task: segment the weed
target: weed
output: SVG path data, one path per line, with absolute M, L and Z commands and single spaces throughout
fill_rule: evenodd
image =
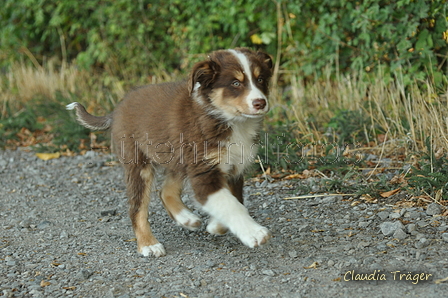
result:
M 426 195 L 438 200 L 441 198 L 448 199 L 448 159 L 445 153 L 438 156 L 434 151 L 431 143 L 431 139 L 428 137 L 425 142 L 427 147 L 427 153 L 422 156 L 419 163 L 412 167 L 413 176 L 410 177 L 408 183 L 408 190 L 417 196 L 422 195 Z

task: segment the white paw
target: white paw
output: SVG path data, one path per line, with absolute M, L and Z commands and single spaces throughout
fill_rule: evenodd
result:
M 176 215 L 174 217 L 177 223 L 182 226 L 190 230 L 196 230 L 200 227 L 201 223 L 201 222 L 200 218 L 191 212 L 187 209 L 184 209 Z
M 262 245 L 268 242 L 271 237 L 271 235 L 268 229 L 254 222 L 247 226 L 242 226 L 238 227 L 234 233 L 241 241 L 245 245 L 252 248 Z
M 141 254 L 146 257 L 152 255 L 156 257 L 160 257 L 166 255 L 166 253 L 164 247 L 161 243 L 156 243 L 158 244 L 147 246 L 145 246 L 141 248 Z
M 228 228 L 226 227 L 213 217 L 211 217 L 206 229 L 210 234 L 218 235 L 222 235 L 226 233 L 228 230 Z

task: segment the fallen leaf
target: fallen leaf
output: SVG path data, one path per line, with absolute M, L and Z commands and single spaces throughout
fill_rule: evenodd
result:
M 380 193 L 380 196 L 384 198 L 387 198 L 397 193 L 401 190 L 401 188 L 397 188 L 397 189 L 386 192 Z
M 448 277 L 441 279 L 439 279 L 434 281 L 435 284 L 440 284 L 440 283 L 448 281 Z
M 306 267 L 302 267 L 305 269 L 317 269 L 318 265 L 319 266 L 318 262 L 313 262 L 310 266 Z
M 377 199 L 373 198 L 368 194 L 365 194 L 361 196 L 360 199 L 365 201 L 369 203 L 377 203 Z
M 444 152 L 443 148 L 440 148 L 434 155 L 436 159 L 439 159 L 444 156 Z
M 136 238 L 132 238 L 128 240 L 124 240 L 127 242 L 133 242 L 137 240 Z
M 83 253 L 81 252 L 79 253 L 78 254 L 78 255 L 85 256 L 87 255 L 87 253 Z
M 331 281 L 335 281 L 339 282 L 341 279 L 341 277 L 339 277 L 334 279 Z
M 58 158 L 60 157 L 60 153 L 58 152 L 54 153 L 36 153 L 35 155 L 39 158 L 45 161 L 52 159 Z
M 51 283 L 47 281 L 42 280 L 40 284 L 41 287 L 45 287 L 50 285 Z
M 401 184 L 407 181 L 404 179 L 404 175 L 402 173 L 401 175 L 397 175 L 393 177 L 390 181 L 391 184 Z
M 70 286 L 68 287 L 62 287 L 63 289 L 68 290 L 74 290 L 77 288 L 74 286 Z
M 306 178 L 305 175 L 301 174 L 292 174 L 288 175 L 282 179 L 288 180 L 293 179 L 304 179 Z

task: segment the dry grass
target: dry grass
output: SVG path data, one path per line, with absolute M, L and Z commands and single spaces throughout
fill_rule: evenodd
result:
M 336 110 L 359 110 L 369 122 L 364 128 L 367 144 L 378 146 L 385 138 L 390 142 L 396 142 L 412 150 L 424 150 L 424 139 L 431 136 L 435 150 L 448 148 L 448 108 L 447 93 L 439 95 L 431 84 L 427 83 L 418 87 L 417 83 L 406 87 L 397 80 L 386 84 L 380 73 L 370 83 L 355 75 L 342 77 L 335 81 L 329 78 L 312 82 L 306 82 L 294 73 L 282 73 L 282 79 L 289 82 L 288 88 L 275 87 L 272 93 L 274 104 L 273 120 L 285 121 L 284 116 L 286 112 L 288 122 L 293 124 L 298 135 L 317 141 L 327 141 L 322 126 L 335 116 Z M 89 111 L 100 114 L 110 111 L 129 87 L 114 76 L 98 75 L 79 70 L 74 66 L 63 63 L 58 66 L 50 61 L 45 65 L 28 66 L 18 63 L 12 65 L 9 71 L 0 75 L 0 106 L 1 118 L 11 117 L 27 103 L 39 96 L 46 99 L 55 100 L 55 95 L 58 91 L 68 101 L 73 97 L 87 105 Z M 177 75 L 172 78 L 164 74 L 163 78 L 147 78 L 147 84 L 174 79 Z M 370 138 L 379 128 L 386 133 L 382 138 Z M 318 121 L 309 122 L 312 117 Z
M 404 86 L 399 79 L 386 84 L 381 74 L 376 75 L 373 81 L 368 82 L 355 75 L 341 77 L 337 80 L 332 80 L 328 77 L 324 80 L 319 80 L 312 82 L 306 82 L 294 74 L 285 74 L 290 83 L 288 90 L 278 88 L 273 91 L 275 116 L 281 115 L 280 111 L 286 111 L 288 121 L 293 123 L 296 129 L 297 135 L 303 136 L 315 142 L 328 142 L 327 136 L 323 132 L 322 126 L 315 127 L 316 121 L 309 121 L 314 118 L 320 124 L 327 124 L 338 110 L 355 110 L 360 112 L 365 118 L 369 124 L 364 127 L 366 143 L 372 146 L 379 146 L 384 140 L 412 151 L 426 150 L 424 142 L 427 137 L 431 138 L 435 150 L 443 149 L 447 153 L 448 145 L 448 90 L 443 94 L 438 94 L 435 89 L 430 83 L 420 84 L 415 83 L 410 86 Z M 378 129 L 385 132 L 380 136 L 369 140 L 369 136 L 376 136 Z M 290 101 L 285 103 L 285 96 Z
M 103 78 L 94 76 L 86 71 L 79 70 L 75 66 L 62 63 L 62 65 L 50 61 L 43 67 L 39 65 L 34 66 L 26 65 L 22 63 L 16 63 L 11 66 L 8 72 L 0 75 L 0 99 L 1 107 L 0 114 L 2 119 L 13 116 L 15 112 L 20 111 L 27 103 L 38 98 L 42 98 L 46 100 L 56 100 L 56 94 L 60 93 L 68 101 L 74 96 L 89 107 L 89 110 L 111 110 L 113 105 L 123 96 L 124 92 L 123 84 L 117 79 L 110 77 Z

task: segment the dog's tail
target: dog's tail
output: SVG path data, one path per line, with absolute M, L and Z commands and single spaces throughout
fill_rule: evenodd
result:
M 84 107 L 84 106 L 77 102 L 70 103 L 66 107 L 67 110 L 76 110 L 77 121 L 83 126 L 92 130 L 105 130 L 111 127 L 112 121 L 112 114 L 107 115 L 102 117 L 94 116 L 88 113 Z

